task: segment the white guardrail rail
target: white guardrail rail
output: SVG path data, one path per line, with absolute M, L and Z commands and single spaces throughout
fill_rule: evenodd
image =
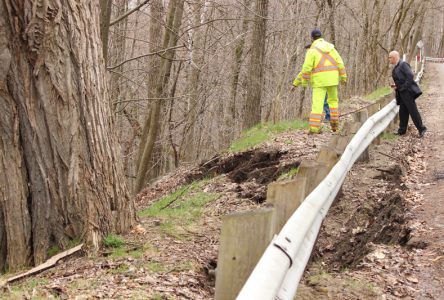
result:
M 398 113 L 399 108 L 394 99 L 391 102 L 367 120 L 355 135 L 346 148 L 340 159 L 321 183 L 306 197 L 304 201 L 286 223 L 279 234 L 272 240 L 237 297 L 238 300 L 270 300 L 274 299 L 283 300 L 292 300 L 294 296 L 309 259 L 322 223 L 348 172 L 352 167 L 354 163 L 375 138 L 385 129 Z M 415 81 L 419 82 L 423 75 L 425 62 L 423 61 L 421 69 L 417 75 Z
M 444 58 L 438 58 L 426 57 L 426 61 L 441 63 L 444 63 Z

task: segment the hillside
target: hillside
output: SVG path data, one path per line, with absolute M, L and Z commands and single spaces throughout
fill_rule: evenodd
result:
M 312 160 L 321 146 L 327 144 L 333 134 L 327 130 L 321 135 L 307 135 L 302 124 L 292 126 L 287 124 L 280 129 L 266 124 L 253 130 L 266 133 L 265 141 L 249 149 L 234 152 L 228 151 L 198 165 L 183 167 L 162 178 L 140 193 L 136 199 L 139 224 L 126 236 L 109 236 L 102 251 L 90 257 L 79 253 L 65 260 L 55 267 L 6 287 L 0 295 L 0 299 L 213 299 L 215 278 L 222 215 L 249 210 L 264 206 L 267 186 L 272 181 L 289 179 L 297 173 L 297 168 L 302 160 Z M 419 140 L 411 127 L 409 135 L 400 138 L 389 133 L 382 135 L 381 144 L 372 146 L 370 163 L 358 163 L 350 172 L 342 188 L 342 192 L 331 209 L 324 223 L 310 263 L 299 289 L 297 299 L 329 298 L 346 299 L 397 299 L 401 297 L 416 297 L 421 283 L 421 262 L 431 242 L 426 236 L 430 229 L 418 215 L 424 201 L 423 188 L 430 184 L 425 159 L 430 151 L 434 132 L 423 140 Z M 436 95 L 438 90 L 434 86 L 420 102 L 420 108 L 426 112 L 426 120 L 430 123 L 431 104 L 425 100 Z M 343 110 L 350 111 L 366 104 L 356 101 L 347 105 Z

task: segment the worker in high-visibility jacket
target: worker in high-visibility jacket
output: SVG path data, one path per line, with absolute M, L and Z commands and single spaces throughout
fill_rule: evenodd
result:
M 311 36 L 313 41 L 306 54 L 305 60 L 301 71 L 293 82 L 293 86 L 299 86 L 306 87 L 310 83 L 312 90 L 312 107 L 309 122 L 309 133 L 320 133 L 321 129 L 321 123 L 324 101 L 327 94 L 327 102 L 330 109 L 330 125 L 333 132 L 338 131 L 339 122 L 338 99 L 338 87 L 339 83 L 346 83 L 347 77 L 343 61 L 333 44 L 327 42 L 322 38 L 322 34 L 320 30 L 316 29 L 311 32 Z

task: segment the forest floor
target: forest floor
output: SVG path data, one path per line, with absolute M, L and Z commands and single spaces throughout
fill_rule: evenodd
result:
M 290 179 L 302 160 L 312 160 L 322 145 L 326 145 L 333 134 L 327 130 L 321 135 L 307 135 L 303 129 L 274 135 L 272 139 L 250 150 L 234 154 L 224 153 L 196 166 L 184 167 L 160 179 L 136 197 L 139 223 L 131 232 L 123 236 L 109 236 L 102 251 L 95 254 L 78 253 L 62 261 L 53 268 L 5 287 L 0 292 L 0 299 L 208 299 L 214 298 L 215 277 L 222 216 L 234 212 L 248 211 L 264 206 L 267 186 L 271 181 Z M 380 145 L 371 145 L 369 163 L 356 163 L 347 176 L 340 195 L 331 208 L 324 222 L 310 262 L 299 287 L 296 299 L 444 299 L 444 158 L 440 151 L 444 148 L 444 119 L 436 107 L 444 107 L 444 65 L 430 64 L 423 85 L 425 94 L 417 101 L 428 131 L 421 140 L 412 124 L 406 135 L 399 137 L 389 133 L 383 135 Z M 342 110 L 348 111 L 363 106 L 366 102 L 355 99 Z

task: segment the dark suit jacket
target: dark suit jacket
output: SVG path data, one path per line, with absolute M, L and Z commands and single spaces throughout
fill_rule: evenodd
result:
M 396 91 L 396 95 L 397 105 L 401 99 L 400 100 L 401 95 L 405 95 L 408 94 L 411 98 L 415 99 L 421 95 L 422 91 L 414 80 L 414 75 L 408 63 L 402 60 L 401 59 L 394 68 L 392 72 L 392 76 L 395 83 L 397 87 Z

